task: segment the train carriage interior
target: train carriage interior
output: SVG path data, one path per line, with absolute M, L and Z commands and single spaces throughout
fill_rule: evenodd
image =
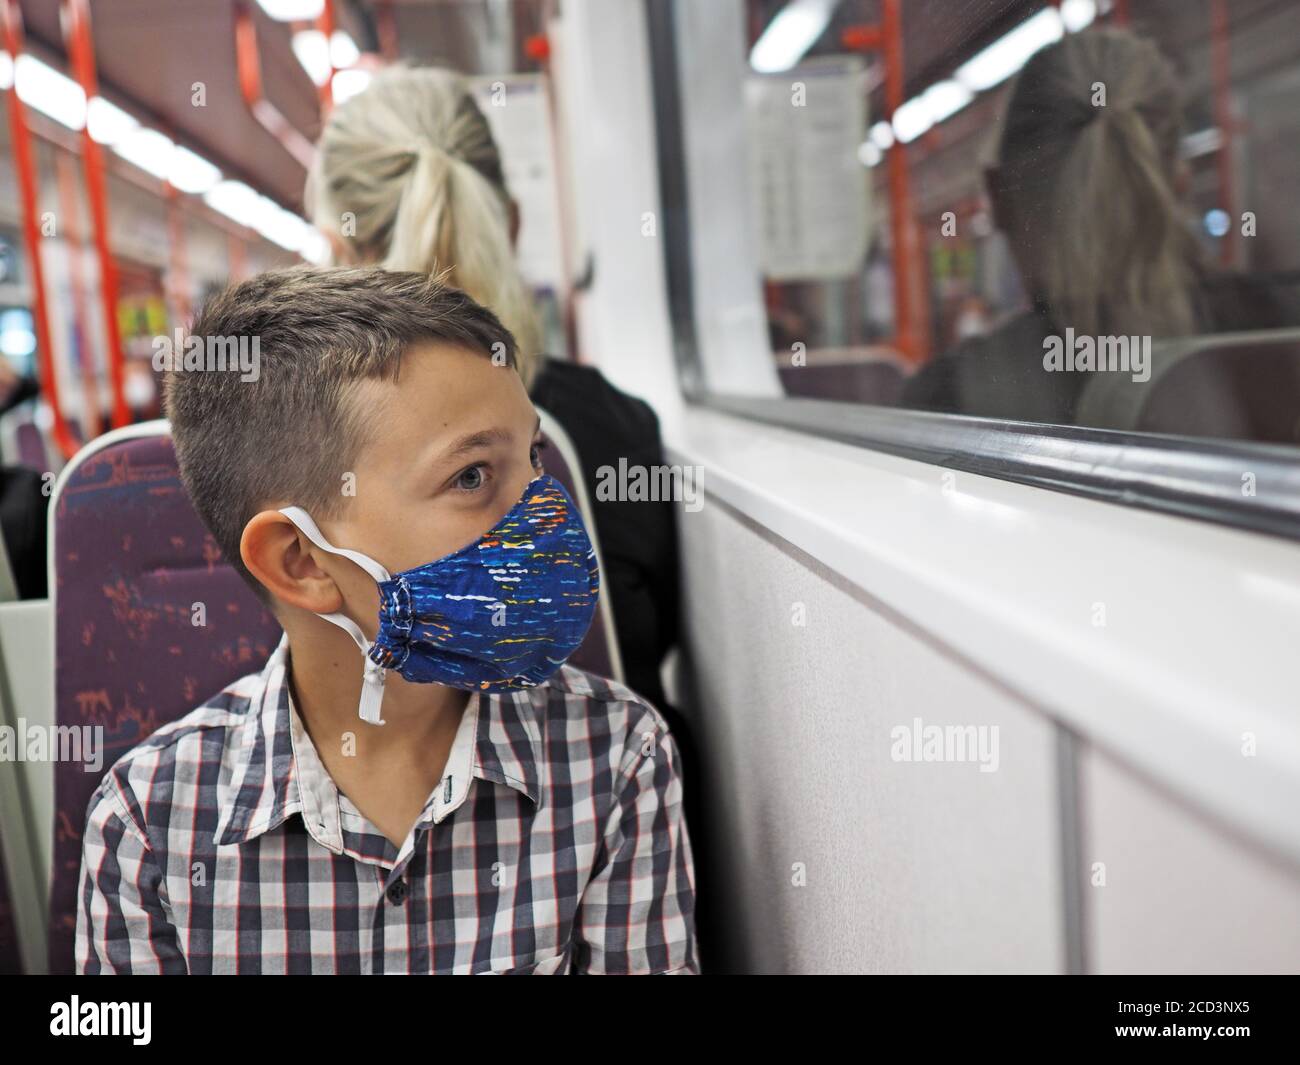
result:
M 1300 3 L 1278 0 L 0 0 L 0 940 L 0 974 L 69 976 L 96 972 L 1262 975 L 1300 973 Z M 523 428 L 480 432 L 460 448 L 493 455 L 435 481 L 424 444 L 491 414 Z M 335 725 L 361 746 L 335 754 Z

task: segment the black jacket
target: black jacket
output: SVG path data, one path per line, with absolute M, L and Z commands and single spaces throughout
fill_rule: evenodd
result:
M 46 519 L 48 501 L 42 472 L 18 466 L 0 467 L 0 527 L 19 596 L 23 599 L 45 598 L 47 594 Z M 12 391 L 0 401 L 0 414 L 39 394 L 39 384 L 33 376 L 27 376 L 20 379 Z

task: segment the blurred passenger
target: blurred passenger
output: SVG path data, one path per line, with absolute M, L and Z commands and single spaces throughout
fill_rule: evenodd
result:
M 18 465 L 0 467 L 0 532 L 19 599 L 40 599 L 47 597 L 46 521 L 48 505 L 47 487 L 42 471 Z M 19 375 L 7 358 L 0 357 L 0 414 L 6 413 L 22 403 L 39 395 L 39 383 L 33 375 Z
M 1300 325 L 1300 309 L 1293 294 L 1262 279 L 1215 271 L 1204 262 L 1179 195 L 1184 179 L 1179 163 L 1181 117 L 1175 71 L 1154 45 L 1126 31 L 1100 29 L 1071 35 L 1037 53 L 1023 68 L 1008 101 L 996 162 L 985 175 L 997 226 L 1006 233 L 1033 308 L 983 337 L 969 339 L 925 366 L 904 388 L 904 405 L 963 414 L 1069 424 L 1092 372 L 1056 372 L 1045 367 L 1045 342 L 1072 329 L 1074 337 L 1169 337 Z
M 6 413 L 30 399 L 36 398 L 40 392 L 38 380 L 33 374 L 19 374 L 7 358 L 0 357 L 0 414 Z
M 545 357 L 532 295 L 515 262 L 513 247 L 519 228 L 518 208 L 506 189 L 499 150 L 464 77 L 441 68 L 395 68 L 378 74 L 366 89 L 332 111 L 321 136 L 316 165 L 308 180 L 307 203 L 317 226 L 332 237 L 336 259 L 435 274 L 493 310 L 518 341 L 522 376 L 533 400 L 553 415 L 575 443 L 593 507 L 627 680 L 630 686 L 666 713 L 687 748 L 686 728 L 667 705 L 660 679 L 660 662 L 677 639 L 678 577 L 674 516 L 670 502 L 596 501 L 597 470 L 603 466 L 657 466 L 664 462 L 657 417 L 648 405 L 613 388 L 595 368 Z

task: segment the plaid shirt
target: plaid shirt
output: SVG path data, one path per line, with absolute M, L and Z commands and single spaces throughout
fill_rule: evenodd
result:
M 441 778 L 400 850 L 366 819 L 329 777 L 289 696 L 287 642 L 283 640 L 260 674 L 248 675 L 187 716 L 158 730 L 111 767 L 90 802 L 84 842 L 76 942 L 78 969 L 86 973 L 696 973 L 694 874 L 675 745 L 660 714 L 626 688 L 567 666 L 540 687 L 501 695 L 471 695 Z

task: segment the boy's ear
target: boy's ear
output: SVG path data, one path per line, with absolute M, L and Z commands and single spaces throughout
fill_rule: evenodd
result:
M 274 599 L 313 613 L 332 613 L 343 609 L 343 596 L 333 577 L 316 562 L 312 545 L 287 517 L 274 509 L 257 513 L 245 526 L 240 543 L 241 558 L 248 571 L 264 586 Z

